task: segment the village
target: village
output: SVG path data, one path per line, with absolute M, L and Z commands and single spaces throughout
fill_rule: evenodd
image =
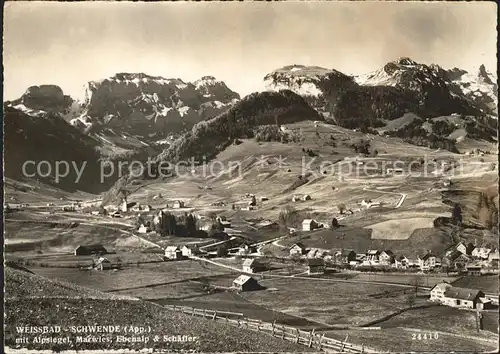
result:
M 314 247 L 306 247 L 301 241 L 285 246 L 279 243 L 290 237 L 306 236 L 318 230 L 339 227 L 309 219 L 304 219 L 301 224 L 301 229 L 289 228 L 285 234 L 265 241 L 253 242 L 236 229 L 227 217 L 213 213 L 201 216 L 187 211 L 182 213 L 183 209 L 189 210 L 183 201 L 176 200 L 168 204 L 169 208 L 156 210 L 151 206 L 128 202 L 124 197 L 118 206 L 104 211 L 111 218 L 132 217 L 137 219 L 135 230 L 137 237 L 147 240 L 148 236 L 159 233 L 177 233 L 179 228 L 193 228 L 183 232 L 193 233 L 207 240 L 196 242 L 192 241 L 161 246 L 163 260 L 168 262 L 186 260 L 205 260 L 219 266 L 230 268 L 241 273 L 233 282 L 231 290 L 242 292 L 262 289 L 258 279 L 284 276 L 277 272 L 273 272 L 271 262 L 294 265 L 297 273 L 286 276 L 326 277 L 346 273 L 384 274 L 431 275 L 435 277 L 452 275 L 477 277 L 498 274 L 499 250 L 495 248 L 460 242 L 450 247 L 441 255 L 428 251 L 415 257 L 399 254 L 388 249 L 367 249 L 363 252 L 357 252 L 352 249 L 330 249 Z M 456 287 L 443 281 L 430 288 L 428 300 L 445 306 L 481 310 L 487 310 L 498 307 L 498 296 L 486 295 L 482 290 Z M 107 250 L 102 244 L 79 245 L 75 250 L 75 256 L 86 255 L 96 256 L 89 268 L 97 271 L 116 270 L 121 268 L 106 258 Z M 259 227 L 279 229 L 279 225 L 269 220 L 258 222 Z M 256 205 L 255 195 L 247 195 L 251 200 L 247 206 L 252 207 Z M 269 245 L 277 246 L 280 251 L 278 255 L 268 250 Z M 170 209 L 180 211 L 180 216 L 172 216 Z M 103 212 L 91 211 L 91 215 L 98 215 Z M 370 201 L 362 200 L 363 204 L 370 205 Z M 239 261 L 226 263 L 225 259 Z

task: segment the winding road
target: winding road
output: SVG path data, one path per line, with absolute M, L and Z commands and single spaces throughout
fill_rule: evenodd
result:
M 407 196 L 408 195 L 404 193 L 392 192 L 383 191 L 376 189 L 369 189 L 367 186 L 363 187 L 363 190 L 368 191 L 380 193 L 384 194 L 399 195 L 401 196 L 400 200 L 398 202 L 395 206 L 395 209 L 400 208 Z

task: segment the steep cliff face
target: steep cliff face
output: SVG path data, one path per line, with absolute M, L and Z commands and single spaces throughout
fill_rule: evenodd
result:
M 227 109 L 239 99 L 239 95 L 231 90 L 222 82 L 217 80 L 213 77 L 207 76 L 193 83 L 185 82 L 180 79 L 168 79 L 142 74 L 121 73 L 109 78 L 98 81 L 92 81 L 86 84 L 85 91 L 84 114 L 70 122 L 74 125 L 92 131 L 100 130 L 104 127 L 108 127 L 125 132 L 144 136 L 154 132 L 160 136 L 181 131 L 192 126 L 201 120 L 213 117 Z
M 28 115 L 33 116 L 42 116 L 48 113 L 56 114 L 68 121 L 78 116 L 81 112 L 81 105 L 69 96 L 64 94 L 63 90 L 59 86 L 53 85 L 42 85 L 38 86 L 31 86 L 26 91 L 19 99 L 5 102 L 6 107 L 11 107 L 23 112 Z
M 350 128 L 378 126 L 382 120 L 392 120 L 400 117 L 407 112 L 413 112 L 422 117 L 434 117 L 454 114 L 477 115 L 496 114 L 497 90 L 494 77 L 482 66 L 477 75 L 469 75 L 466 71 L 457 68 L 446 70 L 437 65 L 420 64 L 407 57 L 388 63 L 380 69 L 364 75 L 349 76 L 335 70 L 297 65 L 285 66 L 263 77 L 267 88 L 271 90 L 287 88 L 305 97 L 318 109 L 329 112 L 339 124 Z
M 274 91 L 286 89 L 290 90 L 302 96 L 314 107 L 320 110 L 327 111 L 331 111 L 336 104 L 341 94 L 350 89 L 357 86 L 353 78 L 336 70 L 313 66 L 293 65 L 289 65 L 276 70 L 266 75 L 264 78 L 265 85 L 268 90 Z

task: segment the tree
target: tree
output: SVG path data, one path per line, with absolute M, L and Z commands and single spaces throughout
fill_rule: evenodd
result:
M 166 213 L 162 212 L 161 214 L 160 221 L 157 225 L 157 230 L 156 230 L 159 234 L 163 236 L 170 235 L 175 235 L 177 231 L 177 220 L 175 216 L 170 213 Z
M 281 210 L 278 216 L 278 222 L 281 227 L 285 229 L 288 227 L 295 227 L 298 222 L 298 216 L 299 216 L 297 211 L 293 206 L 289 205 L 288 205 L 283 209 Z
M 228 250 L 226 246 L 224 245 L 222 245 L 217 248 L 217 257 L 224 257 L 228 255 Z
M 421 276 L 416 275 L 416 276 L 413 277 L 411 281 L 411 285 L 413 286 L 415 290 L 415 294 L 419 293 L 418 292 L 418 290 L 423 284 L 423 280 Z
M 252 195 L 251 200 L 250 206 L 255 206 L 256 204 L 256 199 L 254 195 Z
M 339 224 L 337 219 L 335 218 L 333 218 L 331 224 L 331 228 L 334 229 L 339 227 Z
M 341 203 L 337 205 L 337 206 L 339 210 L 339 212 L 341 215 L 344 214 L 344 213 L 346 209 L 346 207 L 344 203 Z
M 406 303 L 411 309 L 415 304 L 416 298 L 414 294 L 409 294 L 406 299 Z
M 452 211 L 452 219 L 454 224 L 460 226 L 462 222 L 462 210 L 459 204 L 455 204 Z
M 195 217 L 192 214 L 188 214 L 185 221 L 185 227 L 188 235 L 193 235 L 196 233 L 197 229 L 197 221 Z

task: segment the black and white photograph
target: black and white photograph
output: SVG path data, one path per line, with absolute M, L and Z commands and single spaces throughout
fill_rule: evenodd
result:
M 180 1 L 176 2 L 54 1 L 6 1 L 3 12 L 3 120 L 4 352 L 13 354 L 52 353 L 436 353 L 440 352 L 497 353 L 499 349 L 499 225 L 497 29 L 497 3 L 485 1 Z

